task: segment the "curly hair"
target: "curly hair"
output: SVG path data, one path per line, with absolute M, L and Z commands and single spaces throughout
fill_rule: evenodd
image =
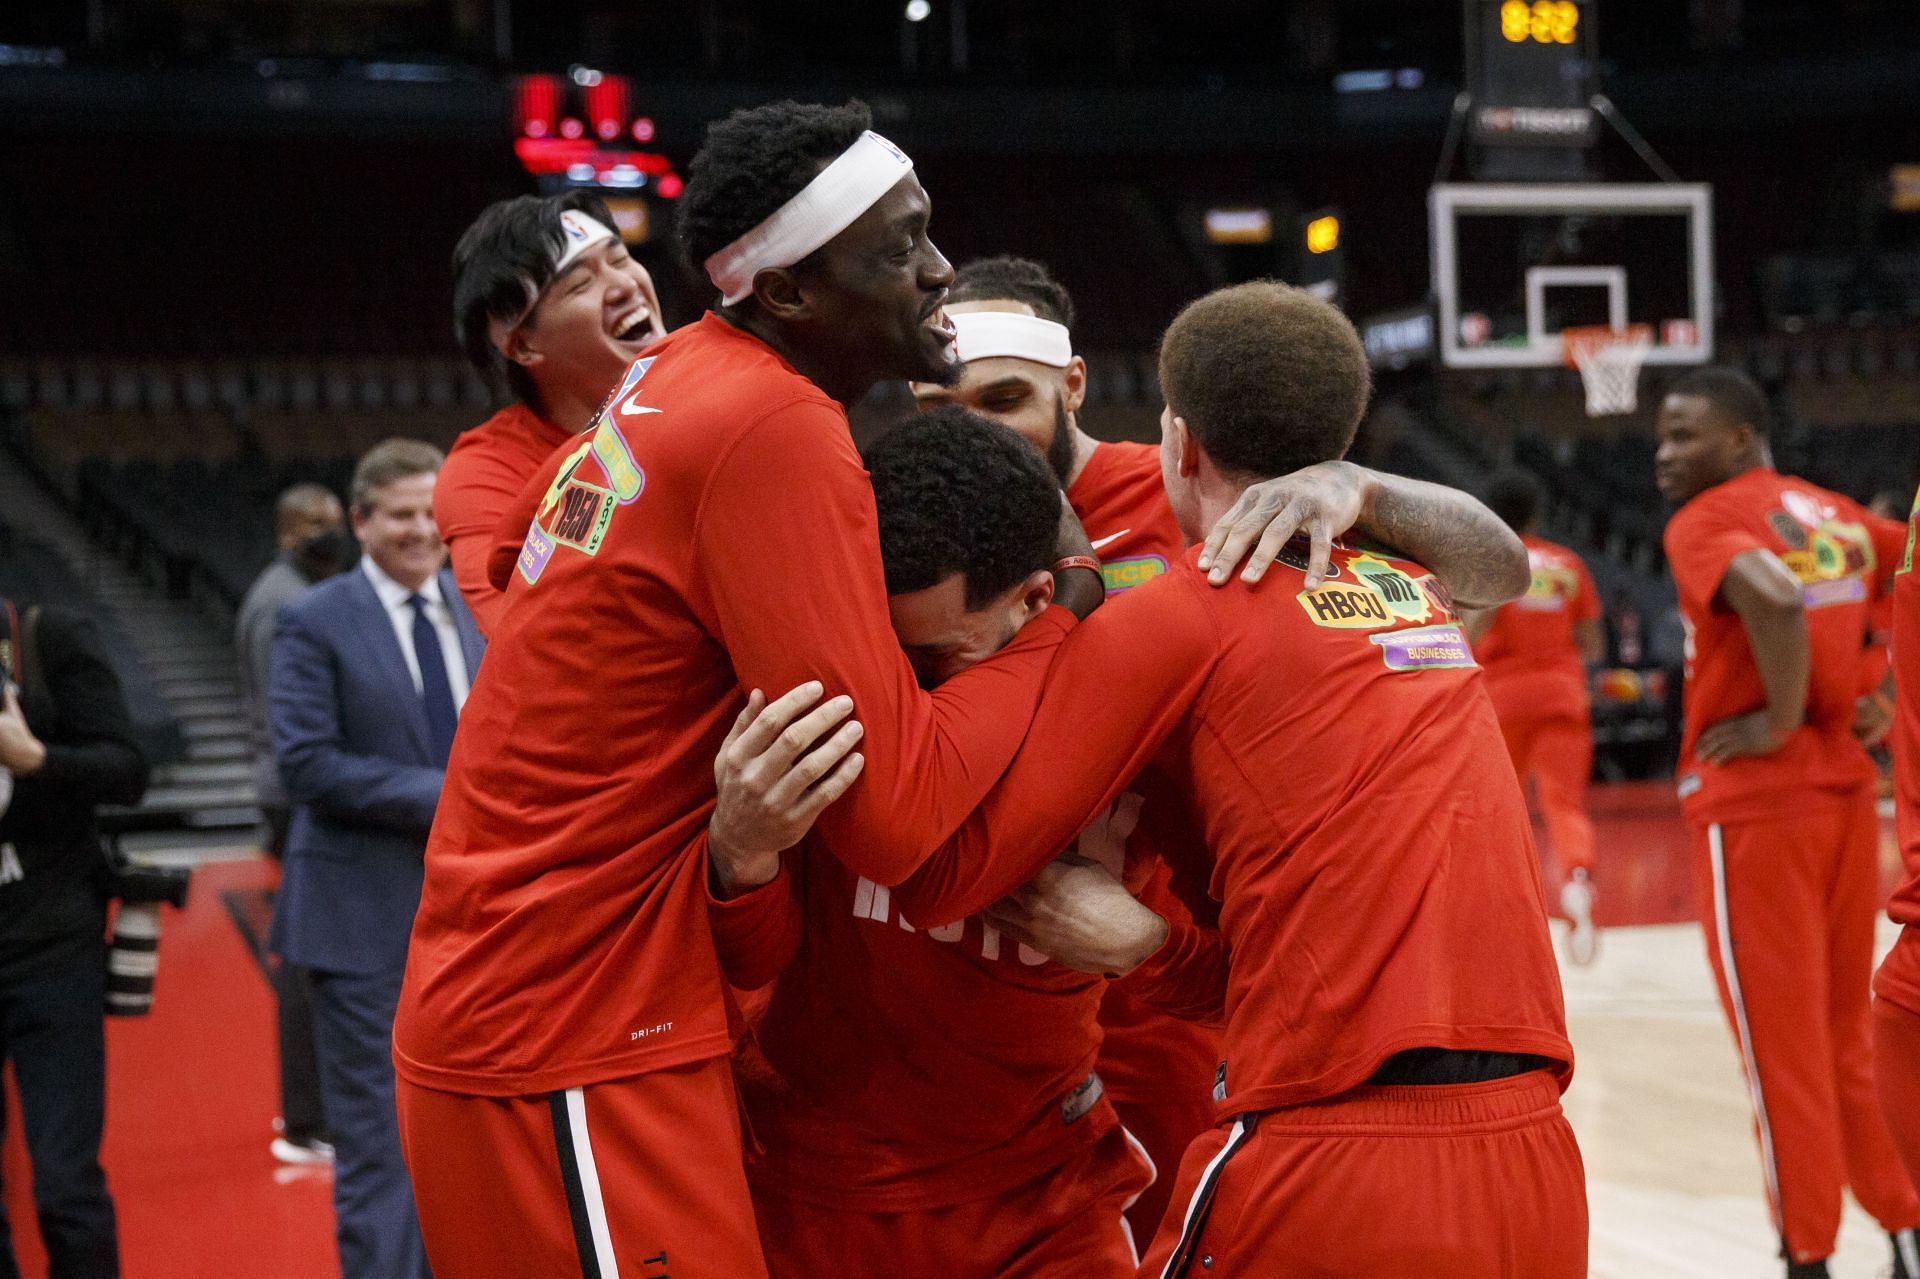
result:
M 457 341 L 470 362 L 497 393 L 504 392 L 535 408 L 538 396 L 526 369 L 504 357 L 494 346 L 489 330 L 490 321 L 512 322 L 526 312 L 553 277 L 553 265 L 565 250 L 566 238 L 560 214 L 576 209 L 618 233 L 611 213 L 600 197 L 589 191 L 574 191 L 551 197 L 522 196 L 489 204 L 460 237 L 452 257 L 454 329 Z
M 1075 309 L 1068 290 L 1052 277 L 1045 265 L 1033 260 L 1004 255 L 974 260 L 959 268 L 947 295 L 950 302 L 1012 300 L 1027 304 L 1037 317 L 1058 323 L 1071 330 L 1075 322 Z
M 1545 485 L 1532 471 L 1516 467 L 1496 473 L 1488 484 L 1485 501 L 1490 510 L 1516 532 L 1524 532 L 1534 524 L 1547 504 L 1548 494 Z
M 1700 367 L 1677 379 L 1668 389 L 1668 395 L 1698 396 L 1708 401 L 1720 415 L 1734 425 L 1750 425 L 1762 440 L 1769 439 L 1771 431 L 1770 411 L 1766 395 L 1754 381 L 1743 373 L 1725 367 Z
M 1360 336 L 1339 309 L 1302 289 L 1266 280 L 1217 289 L 1185 307 L 1162 337 L 1158 371 L 1167 404 L 1188 426 L 1215 465 L 1232 474 L 1267 478 L 1340 457 L 1351 443 L 1370 395 L 1370 373 Z
M 868 447 L 865 457 L 875 495 L 886 584 L 889 595 L 927 590 L 956 572 L 964 573 L 966 608 L 976 611 L 1052 562 L 1062 505 L 1056 479 L 1035 449 L 1012 430 L 955 406 L 946 406 L 903 420 Z
M 757 226 L 810 183 L 824 165 L 849 149 L 872 124 L 867 104 L 855 98 L 840 107 L 784 101 L 736 111 L 709 127 L 703 145 L 692 161 L 678 212 L 678 237 L 692 268 L 703 277 L 705 260 Z

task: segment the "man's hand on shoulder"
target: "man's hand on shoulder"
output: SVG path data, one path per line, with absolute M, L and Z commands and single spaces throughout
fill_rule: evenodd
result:
M 865 731 L 859 721 L 847 719 L 853 708 L 851 699 L 841 695 L 815 707 L 825 690 L 818 681 L 809 681 L 769 704 L 762 691 L 754 689 L 715 759 L 717 805 L 709 823 L 709 855 L 713 894 L 724 900 L 770 882 L 779 874 L 781 853 L 799 843 L 825 808 L 845 793 L 864 768 L 864 756 L 853 749 Z
M 1225 584 L 1235 565 L 1247 558 L 1240 578 L 1247 583 L 1258 582 L 1291 539 L 1304 531 L 1310 544 L 1305 584 L 1310 590 L 1324 579 L 1331 561 L 1332 542 L 1360 521 L 1370 506 L 1377 483 L 1375 473 L 1346 461 L 1329 461 L 1249 486 L 1209 532 L 1197 565 L 1215 586 Z

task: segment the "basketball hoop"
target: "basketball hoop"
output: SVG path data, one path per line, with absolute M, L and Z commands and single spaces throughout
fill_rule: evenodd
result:
M 1568 327 L 1562 332 L 1565 362 L 1579 371 L 1586 391 L 1586 414 L 1591 417 L 1632 413 L 1636 408 L 1639 375 L 1652 346 L 1653 332 L 1651 325 L 1633 324 L 1618 330 L 1605 326 Z

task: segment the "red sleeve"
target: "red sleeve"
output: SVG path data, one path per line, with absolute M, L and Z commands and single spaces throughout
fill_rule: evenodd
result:
M 433 507 L 437 526 L 448 547 L 456 581 L 482 633 L 490 632 L 500 605 L 500 590 L 488 580 L 487 565 L 492 530 L 518 493 L 521 484 L 511 469 L 481 446 L 460 447 L 457 443 L 436 480 Z
M 1590 622 L 1600 620 L 1603 614 L 1602 604 L 1594 581 L 1584 559 L 1575 554 L 1574 559 L 1578 581 L 1577 593 L 1573 605 L 1573 617 L 1576 622 Z
M 691 576 L 706 591 L 742 690 L 760 688 L 773 697 L 809 679 L 821 679 L 829 694 L 850 694 L 864 733 L 865 771 L 846 796 L 822 814 L 814 833 L 851 870 L 886 886 L 901 882 L 958 827 L 1006 767 L 1025 736 L 1051 656 L 1072 626 L 1072 614 L 1056 606 L 994 657 L 956 676 L 931 695 L 920 689 L 890 627 L 872 490 L 841 414 L 824 404 L 803 401 L 774 411 L 744 435 L 715 469 L 697 515 Z
M 1721 584 L 1734 557 L 1753 549 L 1770 549 L 1754 532 L 1742 526 L 1727 503 L 1719 500 L 1716 494 L 1697 496 L 1672 517 L 1665 530 L 1663 542 L 1683 610 L 1693 617 L 1703 617 L 1714 611 Z
M 976 813 L 893 897 L 902 912 L 917 927 L 939 926 L 974 914 L 1035 874 L 1115 799 L 1176 729 L 1207 680 L 1220 647 L 1211 609 L 1182 572 L 1158 578 L 1107 603 L 1062 645 L 1025 747 Z
M 792 961 L 800 948 L 804 927 L 798 878 L 803 872 L 803 853 L 783 859 L 781 871 L 773 880 L 745 894 L 724 901 L 713 896 L 708 877 L 708 910 L 718 957 L 729 984 L 743 990 L 755 990 L 773 981 Z M 707 847 L 704 831 L 700 841 L 703 864 Z
M 493 586 L 488 576 L 487 563 L 492 547 L 490 537 L 470 534 L 446 538 L 444 534 L 456 583 L 482 635 L 490 634 L 503 600 L 503 592 Z
M 1115 985 L 1137 999 L 1172 1016 L 1216 1028 L 1224 1026 L 1229 954 L 1219 929 L 1192 923 L 1171 923 L 1168 938 L 1162 947 L 1133 971 L 1115 980 Z

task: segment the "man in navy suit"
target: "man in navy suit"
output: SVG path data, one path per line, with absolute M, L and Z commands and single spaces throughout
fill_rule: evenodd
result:
M 442 454 L 425 443 L 395 438 L 376 446 L 359 461 L 349 498 L 354 532 L 364 551 L 359 568 L 316 586 L 281 611 L 268 690 L 276 756 L 294 809 L 271 936 L 275 951 L 310 970 L 321 1086 L 336 1150 L 334 1198 L 342 1279 L 414 1279 L 428 1272 L 397 1128 L 390 1041 L 411 926 L 420 895 L 424 851 L 459 713 L 481 658 L 483 642 L 454 582 L 430 509 Z

